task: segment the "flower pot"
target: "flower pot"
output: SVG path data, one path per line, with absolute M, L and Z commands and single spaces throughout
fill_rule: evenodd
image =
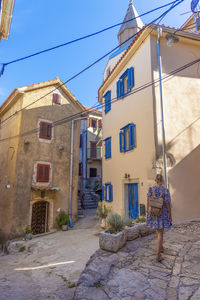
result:
M 134 240 L 138 238 L 140 234 L 139 227 L 136 223 L 135 225 L 134 225 L 130 227 L 131 226 L 126 226 L 125 229 L 127 232 L 127 240 L 130 241 Z
M 68 225 L 62 225 L 62 231 L 67 231 L 68 229 Z
M 111 234 L 104 231 L 100 233 L 99 244 L 100 248 L 104 250 L 112 252 L 116 252 L 120 249 L 126 244 L 127 236 L 127 231 L 125 230 L 122 231 L 115 234 Z

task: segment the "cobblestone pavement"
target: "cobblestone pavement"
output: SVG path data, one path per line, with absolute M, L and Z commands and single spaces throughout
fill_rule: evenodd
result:
M 178 226 L 165 233 L 164 238 L 164 252 L 163 256 L 164 260 L 160 263 L 155 261 L 155 255 L 156 247 L 155 243 L 156 239 L 155 234 L 129 242 L 118 253 L 114 254 L 99 250 L 92 256 L 80 278 L 76 291 L 74 300 L 106 300 L 110 299 L 115 300 L 165 300 L 188 300 L 186 299 L 196 300 L 200 300 L 200 223 L 189 224 Z
M 95 211 L 91 211 L 87 217 L 80 220 L 73 229 L 65 232 L 59 232 L 35 238 L 30 241 L 20 241 L 22 244 L 21 250 L 9 255 L 0 255 L 0 300 L 42 300 L 46 299 L 53 300 L 72 300 L 75 290 L 75 286 L 84 267 L 89 258 L 98 248 L 98 237 L 96 234 L 99 228 L 99 223 L 95 216 Z M 23 245 L 27 250 L 24 250 Z

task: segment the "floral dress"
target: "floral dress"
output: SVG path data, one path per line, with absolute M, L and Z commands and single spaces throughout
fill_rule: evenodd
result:
M 162 197 L 164 200 L 164 202 L 162 214 L 160 217 L 152 216 L 148 213 L 147 212 L 146 225 L 149 227 L 153 229 L 157 229 L 170 228 L 171 226 L 170 218 L 168 212 L 167 207 L 165 203 L 168 203 L 171 207 L 171 200 L 169 190 L 164 188 L 164 186 L 160 186 L 154 185 L 156 186 L 150 187 L 147 196 L 148 197 L 152 196 L 152 189 L 152 187 L 156 196 L 157 197 L 163 195 Z

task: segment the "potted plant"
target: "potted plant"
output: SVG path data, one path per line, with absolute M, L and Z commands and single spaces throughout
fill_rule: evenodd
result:
M 107 222 L 108 228 L 104 231 L 100 233 L 99 244 L 101 249 L 112 252 L 116 252 L 120 249 L 126 244 L 127 236 L 127 232 L 124 228 L 124 221 L 121 217 L 121 216 L 115 213 L 114 214 L 110 214 L 107 219 Z
M 102 223 L 102 227 L 105 228 L 106 228 L 106 218 L 107 218 L 109 213 L 111 212 L 111 208 L 108 208 L 105 204 L 104 205 L 102 201 L 99 201 L 97 208 L 97 210 L 96 215 L 101 219 Z
M 68 230 L 69 220 L 69 215 L 67 215 L 64 211 L 60 211 L 58 217 L 57 216 L 56 221 L 59 227 L 61 227 L 63 231 L 67 231 Z
M 31 240 L 32 238 L 32 232 L 31 227 L 29 224 L 27 227 L 26 225 L 25 232 L 25 240 Z

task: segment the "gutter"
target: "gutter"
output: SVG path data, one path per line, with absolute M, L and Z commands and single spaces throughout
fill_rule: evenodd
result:
M 68 212 L 70 219 L 70 227 L 73 227 L 71 219 L 72 215 L 72 195 L 73 179 L 73 161 L 74 151 L 73 147 L 74 143 L 74 122 L 79 120 L 83 120 L 87 118 L 86 117 L 82 117 L 82 118 L 73 119 L 72 122 L 71 140 L 71 144 L 70 159 L 70 180 L 69 197 L 69 203 Z
M 0 39 L 2 38 L 5 40 L 7 40 L 9 35 L 12 18 L 13 14 L 13 10 L 15 2 L 15 0 L 2 0 L 1 16 L 0 33 Z

